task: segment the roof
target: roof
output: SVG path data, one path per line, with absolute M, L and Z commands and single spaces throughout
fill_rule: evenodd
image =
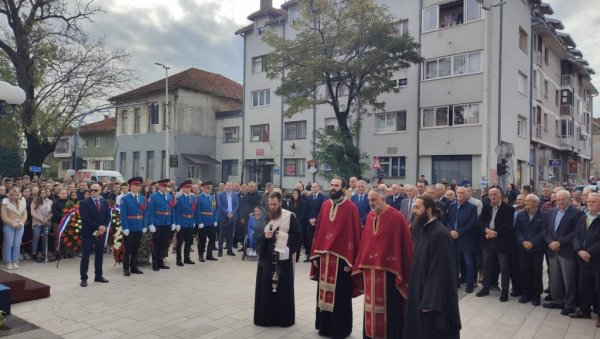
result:
M 190 89 L 209 94 L 241 101 L 243 97 L 243 89 L 242 85 L 219 74 L 214 73 L 195 68 L 191 68 L 182 72 L 169 76 L 168 79 L 170 88 L 177 87 Z M 109 99 L 112 102 L 122 102 L 134 97 L 156 92 L 161 93 L 165 90 L 165 81 L 162 79 L 143 86 L 125 93 L 116 96 Z
M 209 155 L 189 154 L 181 154 L 190 161 L 195 164 L 202 165 L 220 165 L 221 163 L 213 157 Z
M 257 18 L 263 15 L 268 14 L 273 16 L 277 16 L 282 15 L 286 13 L 286 11 L 282 9 L 278 9 L 271 7 L 263 9 L 262 9 L 253 13 L 248 16 L 248 20 L 254 21 Z
M 238 35 L 254 29 L 254 23 L 253 23 L 246 26 L 236 31 L 235 34 Z
M 112 118 L 105 116 L 103 120 L 80 126 L 80 134 L 98 132 L 110 132 L 115 130 L 116 126 L 116 118 Z

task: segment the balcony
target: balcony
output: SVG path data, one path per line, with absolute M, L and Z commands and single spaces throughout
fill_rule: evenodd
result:
M 543 56 L 542 52 L 535 52 L 535 61 L 538 66 L 540 66 L 540 69 L 543 65 Z
M 569 105 L 561 105 L 560 108 L 560 113 L 561 117 L 564 116 L 573 118 L 573 106 Z
M 540 124 L 536 124 L 535 127 L 535 136 L 538 138 L 542 138 L 542 125 Z
M 573 138 L 570 136 L 561 136 L 560 139 L 560 144 L 561 146 L 565 146 L 569 147 L 573 146 Z
M 561 86 L 569 86 L 573 87 L 573 76 L 569 75 L 562 75 L 561 78 Z

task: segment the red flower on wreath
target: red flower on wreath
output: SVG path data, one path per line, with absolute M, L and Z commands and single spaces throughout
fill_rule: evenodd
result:
M 72 245 L 72 243 L 70 242 L 68 242 L 66 243 L 67 247 L 71 247 Z
M 72 250 L 77 251 L 78 249 L 78 247 L 76 246 L 72 248 L 74 249 Z

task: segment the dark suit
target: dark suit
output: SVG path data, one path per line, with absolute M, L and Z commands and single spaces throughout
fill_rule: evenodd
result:
M 582 217 L 580 222 L 575 231 L 575 235 L 573 239 L 573 247 L 576 254 L 580 251 L 587 251 L 591 258 L 588 264 L 577 255 L 577 260 L 579 272 L 579 277 L 578 281 L 580 306 L 580 310 L 586 314 L 590 314 L 591 306 L 600 304 L 600 218 L 595 218 L 590 224 L 587 217 Z
M 401 205 L 404 198 L 404 197 L 401 196 L 395 197 L 393 195 L 386 197 L 386 203 L 392 207 L 399 211 L 401 210 Z
M 103 274 L 102 267 L 105 237 L 107 236 L 107 231 L 102 236 L 98 238 L 92 234 L 101 226 L 108 226 L 111 218 L 111 212 L 106 200 L 99 198 L 100 208 L 98 209 L 92 197 L 82 200 L 79 209 L 80 215 L 82 222 L 81 236 L 83 241 L 82 250 L 82 257 L 80 265 L 80 272 L 81 280 L 88 280 L 89 259 L 92 247 L 95 246 L 95 259 L 94 263 L 95 269 L 95 279 L 101 278 Z
M 542 234 L 542 230 L 544 226 L 544 216 L 539 208 L 538 208 L 532 218 L 527 210 L 523 211 L 517 213 L 515 224 L 515 233 L 519 249 L 518 253 L 519 257 L 519 268 L 520 280 L 523 296 L 527 299 L 532 299 L 538 301 L 543 290 L 542 276 L 543 272 L 543 256 L 547 247 Z M 525 241 L 530 241 L 533 245 L 532 249 L 527 249 L 521 244 Z
M 371 210 L 368 199 L 368 194 L 366 193 L 363 194 L 362 197 L 357 193 L 351 197 L 351 200 L 357 208 L 359 213 L 361 226 L 364 226 L 366 221 L 367 216 Z
M 474 255 L 477 237 L 479 233 L 477 226 L 477 207 L 466 200 L 461 206 L 456 202 L 452 203 L 448 208 L 448 214 L 446 226 L 450 231 L 455 230 L 459 233 L 459 238 L 454 240 L 454 244 L 456 255 L 457 275 L 461 275 L 466 276 L 466 281 L 468 286 L 472 287 L 475 282 L 475 268 Z M 464 258 L 466 268 L 466 272 L 461 272 L 460 268 L 461 258 Z
M 315 195 L 314 194 L 306 197 L 308 208 L 306 216 L 307 228 L 307 236 L 305 240 L 305 255 L 309 256 L 313 240 L 316 224 L 311 226 L 310 221 L 311 218 L 317 219 L 320 212 L 321 207 L 323 203 L 326 199 L 324 195 L 320 192 Z
M 484 204 L 479 220 L 479 224 L 483 238 L 484 274 L 484 279 L 483 288 L 489 291 L 492 281 L 493 271 L 496 261 L 499 265 L 501 276 L 501 293 L 507 296 L 509 287 L 510 275 L 510 268 L 509 253 L 515 246 L 513 221 L 514 219 L 514 208 L 506 203 L 501 203 L 498 207 L 494 219 L 494 207 L 490 204 Z M 491 229 L 497 233 L 497 237 L 489 239 L 485 238 L 485 229 Z
M 547 252 L 549 268 L 550 288 L 553 302 L 557 304 L 564 304 L 565 309 L 574 311 L 577 293 L 576 278 L 577 271 L 576 268 L 576 256 L 573 246 L 573 240 L 575 236 L 575 231 L 577 226 L 584 217 L 584 213 L 570 205 L 564 211 L 564 215 L 555 229 L 555 223 L 559 212 L 559 208 L 553 208 L 546 213 L 545 224 L 542 231 L 545 240 L 548 245 L 553 241 L 558 241 L 560 244 L 560 249 L 555 252 L 548 248 Z
M 223 242 L 227 240 L 227 252 L 232 254 L 234 231 L 234 227 L 238 213 L 239 207 L 239 197 L 235 192 L 231 192 L 231 206 L 228 205 L 228 199 L 227 192 L 222 192 L 218 194 L 217 203 L 219 222 L 218 247 L 219 253 L 222 253 L 223 247 Z M 228 219 L 227 215 L 231 209 L 232 219 Z

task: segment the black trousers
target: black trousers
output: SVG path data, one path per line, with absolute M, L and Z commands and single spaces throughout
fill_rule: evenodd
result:
M 539 300 L 543 290 L 543 284 L 542 280 L 543 270 L 543 264 L 544 252 L 531 252 L 519 251 L 520 280 L 523 296 Z
M 191 247 L 193 239 L 193 234 L 194 228 L 192 227 L 186 228 L 182 227 L 179 232 L 177 232 L 176 258 L 177 262 L 182 262 L 181 250 L 183 246 L 184 254 L 183 257 L 186 260 L 190 260 L 190 255 Z M 185 246 L 182 245 L 185 241 Z
M 171 225 L 155 225 L 156 231 L 153 235 L 152 260 L 153 268 L 158 268 L 164 265 L 163 258 L 164 260 L 164 249 L 167 245 L 171 235 Z
M 206 251 L 208 257 L 213 257 L 213 251 L 215 246 L 216 230 L 216 226 L 205 226 L 198 230 L 198 253 L 201 258 Z M 207 237 L 208 239 L 208 247 L 207 244 Z
M 226 248 L 228 253 L 232 251 L 234 232 L 235 222 L 235 218 L 219 222 L 220 231 L 218 237 L 218 247 L 219 251 L 223 251 L 223 242 L 226 241 L 227 243 Z
M 310 256 L 311 248 L 313 240 L 316 227 L 316 225 L 314 226 L 309 223 L 311 222 L 307 222 L 306 225 L 306 235 L 304 244 L 305 248 L 305 253 L 308 258 Z
M 93 235 L 87 235 L 83 236 L 82 253 L 82 258 L 80 264 L 80 272 L 81 280 L 88 280 L 89 259 L 91 252 L 93 246 L 94 248 L 94 256 L 95 278 L 100 278 L 103 274 L 102 268 L 104 247 L 104 241 L 106 236 L 106 232 L 102 237 L 98 238 Z
M 138 256 L 140 244 L 143 235 L 141 231 L 136 231 L 134 232 L 130 232 L 129 235 L 124 237 L 124 246 L 125 244 L 123 263 L 123 269 L 129 272 L 130 268 L 134 269 L 138 267 Z
M 510 265 L 508 253 L 504 252 L 498 250 L 496 240 L 487 240 L 483 247 L 484 265 L 484 280 L 483 284 L 485 289 L 489 289 L 492 283 L 494 264 L 497 262 L 499 266 L 501 275 L 501 287 L 502 293 L 508 293 L 510 278 Z
M 247 221 L 248 218 L 244 218 L 244 223 L 241 222 L 241 219 L 237 219 L 235 223 L 234 238 L 233 242 L 234 244 L 243 243 L 246 232 L 245 232 Z
M 597 262 L 593 264 L 585 263 L 581 258 L 577 258 L 577 262 L 579 274 L 578 284 L 580 305 L 580 310 L 585 313 L 591 313 L 591 306 L 597 306 L 600 302 L 600 266 Z

